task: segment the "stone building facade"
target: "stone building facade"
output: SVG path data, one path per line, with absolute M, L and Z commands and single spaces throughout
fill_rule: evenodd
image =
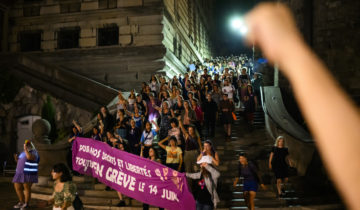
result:
M 211 39 L 213 0 L 15 0 L 5 0 L 0 2 L 0 61 L 1 71 L 10 74 L 25 84 L 14 96 L 12 101 L 0 104 L 1 134 L 1 142 L 5 144 L 6 150 L 13 151 L 15 147 L 14 143 L 16 139 L 16 121 L 19 116 L 26 115 L 40 115 L 45 95 L 51 95 L 56 111 L 56 129 L 62 129 L 70 125 L 73 119 L 77 119 L 83 125 L 89 121 L 101 105 L 106 105 L 115 100 L 118 90 L 128 90 L 140 87 L 142 81 L 149 81 L 152 74 L 165 74 L 170 78 L 186 71 L 187 65 L 192 61 L 201 60 L 211 57 L 213 53 Z M 7 91 L 13 89 L 9 83 L 9 87 L 2 87 L 1 91 Z
M 7 10 L 2 9 L 7 18 L 3 18 L 4 37 L 2 35 L 2 50 L 15 53 L 22 52 L 38 59 L 45 63 L 60 66 L 115 88 L 129 89 L 136 87 L 143 81 L 147 81 L 153 73 L 161 73 L 171 77 L 185 71 L 187 65 L 192 60 L 203 60 L 212 56 L 212 50 L 210 38 L 210 33 L 212 21 L 212 10 L 213 0 L 66 0 L 62 1 L 56 0 L 18 0 L 8 6 Z

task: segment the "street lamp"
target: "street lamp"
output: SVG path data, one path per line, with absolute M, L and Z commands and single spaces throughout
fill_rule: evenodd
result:
M 244 37 L 245 36 L 246 36 L 248 32 L 248 28 L 245 23 L 243 19 L 244 18 L 238 17 L 233 17 L 230 22 L 231 28 L 237 33 Z M 253 55 L 252 57 L 253 69 L 255 65 L 254 61 L 255 47 L 253 42 L 252 49 Z

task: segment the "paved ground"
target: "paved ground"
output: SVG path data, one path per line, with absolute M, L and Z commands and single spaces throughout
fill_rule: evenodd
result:
M 0 177 L 0 210 L 10 210 L 14 209 L 13 206 L 18 202 L 18 198 L 17 198 L 12 182 L 11 184 L 12 177 Z M 52 209 L 50 208 L 37 208 L 38 204 L 39 201 L 34 200 L 31 204 L 32 204 L 31 208 L 28 209 L 34 210 L 47 209 Z

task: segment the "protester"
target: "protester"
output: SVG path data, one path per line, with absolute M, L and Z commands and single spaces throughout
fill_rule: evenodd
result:
M 171 138 L 169 137 L 174 136 L 176 138 L 177 142 L 177 146 L 179 146 L 182 150 L 184 149 L 183 146 L 184 146 L 183 143 L 183 139 L 181 135 L 181 130 L 179 126 L 179 121 L 175 118 L 174 118 L 170 119 L 170 121 L 171 128 L 168 132 L 168 134 L 167 138 Z
M 217 167 L 220 163 L 219 157 L 217 152 L 216 152 L 212 142 L 210 140 L 206 140 L 204 143 L 204 148 L 202 152 L 200 154 L 197 159 L 197 161 L 200 161 L 202 157 L 207 156 L 211 157 L 212 161 L 211 164 Z
M 93 140 L 102 141 L 102 137 L 98 128 L 96 126 L 92 128 L 92 133 L 91 137 Z
M 231 125 L 233 121 L 233 116 L 232 114 L 234 110 L 234 105 L 232 101 L 230 101 L 227 94 L 223 94 L 223 100 L 221 101 L 220 102 L 221 118 L 222 124 L 223 122 L 225 135 L 226 140 L 230 140 L 231 136 Z
M 182 152 L 181 148 L 177 146 L 177 141 L 176 137 L 172 136 L 169 139 L 169 145 L 171 146 L 165 146 L 163 143 L 168 140 L 166 139 L 161 140 L 158 144 L 160 147 L 166 151 L 166 166 L 175 170 L 180 171 L 181 171 L 182 163 L 183 163 Z
M 184 108 L 181 113 L 181 124 L 186 128 L 191 124 L 195 124 L 197 119 L 196 120 L 196 115 L 195 111 L 191 109 L 189 101 L 185 101 L 183 102 Z
M 72 121 L 73 125 L 73 126 L 71 130 L 72 133 L 70 135 L 68 141 L 70 143 L 69 148 L 67 154 L 67 162 L 68 166 L 72 171 L 73 175 L 77 176 L 80 175 L 79 173 L 73 170 L 72 163 L 72 146 L 76 137 L 81 137 L 83 136 L 82 131 L 82 129 L 78 123 L 74 120 Z
M 283 180 L 285 185 L 288 181 L 288 168 L 291 164 L 290 163 L 288 148 L 285 147 L 285 141 L 283 136 L 279 136 L 276 140 L 273 148 L 269 158 L 269 167 L 275 174 L 277 185 L 278 196 L 282 198 L 285 194 L 285 190 L 283 185 L 282 187 L 282 184 Z
M 98 114 L 100 119 L 100 122 L 103 127 L 103 133 L 106 133 L 108 131 L 113 130 L 114 125 L 115 121 L 113 117 L 109 112 L 106 106 L 102 106 L 100 109 L 100 113 Z
M 12 181 L 14 183 L 14 187 L 19 201 L 13 208 L 27 208 L 30 206 L 31 196 L 31 190 L 32 184 L 38 182 L 38 166 L 40 159 L 39 155 L 33 143 L 29 140 L 25 140 L 24 147 L 24 151 L 18 155 L 14 155 L 15 160 L 17 163 L 16 171 Z
M 130 121 L 130 126 L 128 126 L 127 135 L 126 139 L 128 140 L 129 148 L 131 153 L 133 154 L 140 155 L 140 146 L 141 130 L 139 127 L 136 127 L 136 124 L 134 119 L 133 119 L 131 120 Z
M 251 79 L 251 84 L 254 90 L 253 90 L 255 94 L 258 98 L 259 104 L 261 104 L 261 97 L 260 93 L 261 93 L 260 89 L 263 85 L 263 80 L 262 82 L 261 74 L 257 72 L 255 72 L 252 81 Z
M 141 148 L 141 156 L 146 158 L 150 155 L 148 153 L 150 148 L 153 146 L 153 141 L 156 135 L 158 134 L 159 130 L 160 129 L 155 121 L 150 121 L 152 122 L 148 122 L 145 124 L 145 128 L 142 134 L 141 139 L 140 141 L 142 145 Z M 151 123 L 156 126 L 156 129 L 152 129 L 151 127 Z
M 251 85 L 248 85 L 246 94 L 244 97 L 245 112 L 248 124 L 250 126 L 251 130 L 254 122 L 254 114 L 257 109 L 258 103 L 257 97 L 255 94 Z
M 195 180 L 196 186 L 194 189 L 193 194 L 196 200 L 196 210 L 204 210 L 213 209 L 217 207 L 218 202 L 220 202 L 216 189 L 218 180 L 220 173 L 214 168 L 210 165 L 212 161 L 211 162 L 211 157 L 207 156 L 207 157 L 203 156 L 197 163 L 200 164 L 200 172 L 194 173 L 186 173 L 187 177 Z
M 203 104 L 204 116 L 204 125 L 208 137 L 214 137 L 215 135 L 216 116 L 217 116 L 218 107 L 216 103 L 212 98 L 210 93 L 209 92 L 206 96 L 206 102 L 205 100 Z
M 148 159 L 149 159 L 156 162 L 161 163 L 161 161 L 157 156 L 157 154 L 154 148 L 151 147 L 149 150 L 149 155 Z M 143 206 L 143 210 L 149 210 L 149 205 L 144 203 Z M 163 208 L 159 208 L 159 210 L 163 210 Z
M 248 161 L 247 156 L 243 153 L 239 155 L 239 164 L 238 171 L 239 169 L 238 175 L 235 180 L 233 184 L 234 188 L 238 185 L 237 184 L 239 177 L 243 177 L 243 195 L 247 206 L 250 210 L 254 210 L 255 206 L 254 200 L 255 200 L 257 189 L 258 191 L 258 185 L 261 181 L 260 177 L 261 178 L 258 174 L 256 166 L 252 163 L 253 162 Z M 261 187 L 265 190 L 265 185 L 261 183 Z
M 158 110 L 160 114 L 160 120 L 161 118 L 160 127 L 160 131 L 159 138 L 162 139 L 166 138 L 168 134 L 168 131 L 171 129 L 170 120 L 172 117 L 172 116 L 169 103 L 167 101 L 163 101 L 161 109 L 159 106 Z
M 117 135 L 118 135 L 122 138 L 126 138 L 127 132 L 126 134 L 127 124 L 127 120 L 128 120 L 125 115 L 125 113 L 124 113 L 126 109 L 122 110 L 118 110 L 117 113 L 117 117 L 115 127 Z M 112 129 L 108 129 L 105 131 L 104 129 L 105 135 L 108 131 L 112 131 Z
M 53 206 L 53 210 L 74 210 L 74 207 L 72 205 L 74 200 L 75 200 L 77 189 L 76 185 L 72 182 L 72 177 L 68 169 L 65 164 L 61 163 L 54 165 L 52 170 L 51 173 L 52 178 L 54 181 L 53 189 L 53 193 L 50 200 L 48 200 L 48 204 L 52 204 Z

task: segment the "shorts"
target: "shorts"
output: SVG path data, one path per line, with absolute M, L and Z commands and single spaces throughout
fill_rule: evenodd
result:
M 244 181 L 243 190 L 244 191 L 252 191 L 257 192 L 258 187 L 258 183 L 255 181 Z

